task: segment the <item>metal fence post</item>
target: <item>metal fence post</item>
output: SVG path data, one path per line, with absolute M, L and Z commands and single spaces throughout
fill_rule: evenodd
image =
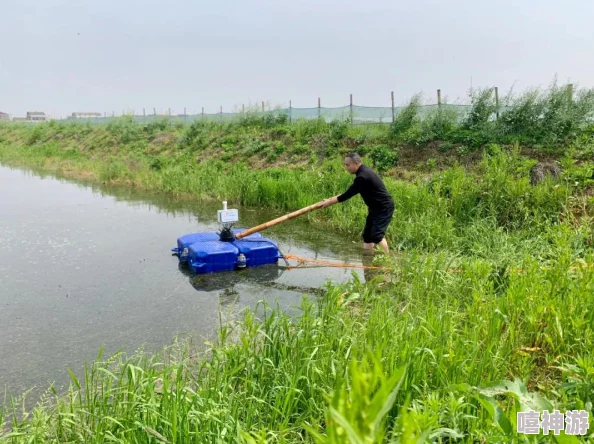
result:
M 320 119 L 321 115 L 321 100 L 318 96 L 318 119 Z
M 395 121 L 394 97 L 394 93 L 392 90 L 391 95 L 391 99 L 392 117 L 392 123 L 396 122 Z
M 495 96 L 496 112 L 496 119 L 499 119 L 500 112 L 499 111 L 499 100 L 498 91 L 498 87 L 494 87 Z
M 350 94 L 350 121 L 351 127 L 353 124 L 353 96 L 354 95 Z

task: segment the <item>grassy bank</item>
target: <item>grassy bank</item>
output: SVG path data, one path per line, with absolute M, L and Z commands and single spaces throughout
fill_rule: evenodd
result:
M 383 179 L 396 201 L 396 211 L 388 232 L 388 240 L 398 250 L 420 249 L 426 252 L 446 251 L 462 256 L 490 258 L 500 261 L 520 260 L 525 251 L 547 260 L 555 246 L 565 243 L 575 244 L 575 257 L 581 257 L 594 241 L 588 222 L 592 215 L 591 187 L 593 183 L 594 163 L 576 159 L 567 154 L 560 159 L 562 174 L 532 185 L 531 172 L 538 161 L 520 154 L 520 149 L 505 149 L 495 144 L 480 150 L 471 170 L 459 165 L 437 170 L 413 181 L 403 181 L 386 174 Z M 19 129 L 5 127 L 0 135 L 5 140 L 0 146 L 0 161 L 8 164 L 30 166 L 76 178 L 163 191 L 175 195 L 186 195 L 256 207 L 269 207 L 284 211 L 293 211 L 344 191 L 353 180 L 344 170 L 340 158 L 328 159 L 314 166 L 281 166 L 257 169 L 244 162 L 231 163 L 210 159 L 205 160 L 185 151 L 156 156 L 149 151 L 134 151 L 131 146 L 123 145 L 117 150 L 88 150 L 85 144 L 102 134 L 105 129 L 94 129 L 78 148 L 73 147 L 71 139 L 41 140 L 31 145 L 17 140 L 42 127 Z M 357 197 L 344 204 L 309 214 L 310 220 L 331 226 L 357 241 L 367 211 Z M 53 134 L 50 126 L 43 130 Z
M 221 328 L 220 339 L 202 359 L 190 358 L 188 350 L 165 359 L 161 356 L 118 357 L 97 361 L 89 367 L 84 380 L 75 380 L 67 397 L 48 395 L 48 407 L 41 406 L 19 421 L 6 410 L 0 420 L 12 428 L 1 442 L 259 442 L 451 442 L 510 442 L 516 437 L 516 410 L 592 409 L 594 363 L 592 357 L 594 311 L 594 269 L 569 269 L 569 256 L 562 256 L 545 270 L 532 259 L 525 258 L 521 273 L 496 271 L 486 263 L 468 262 L 460 273 L 450 273 L 450 260 L 441 254 L 428 260 L 411 257 L 400 263 L 391 283 L 360 284 L 356 280 L 344 286 L 330 286 L 326 295 L 318 301 L 303 301 L 301 317 L 293 320 L 270 307 L 259 321 L 250 313 L 238 325 Z M 557 442 L 578 442 L 574 436 L 559 436 Z
M 21 412 L 17 400 L 0 411 L 0 442 L 254 442 L 552 442 L 578 442 L 574 436 L 525 437 L 516 433 L 517 410 L 588 410 L 593 425 L 594 363 L 591 350 L 594 345 L 594 265 L 592 133 L 586 119 L 591 93 L 582 90 L 573 101 L 559 88 L 539 95 L 525 96 L 511 112 L 493 121 L 489 92 L 478 94 L 470 117 L 447 126 L 440 114 L 419 119 L 414 103 L 389 127 L 351 127 L 343 123 L 303 122 L 288 124 L 280 118 L 250 118 L 227 125 L 205 124 L 171 127 L 167 121 L 143 126 L 120 119 L 105 127 L 58 123 L 32 126 L 0 125 L 0 163 L 33 167 L 75 178 L 156 190 L 257 207 L 292 211 L 341 192 L 353 181 L 341 166 L 340 155 L 355 148 L 383 174 L 397 206 L 388 234 L 392 247 L 406 254 L 378 259 L 386 268 L 364 285 L 355 278 L 346 285 L 329 285 L 323 298 L 303 301 L 301 317 L 290 319 L 278 309 L 268 307 L 259 319 L 250 311 L 239 323 L 220 326 L 219 341 L 200 357 L 184 346 L 163 355 L 99 357 L 80 380 L 75 377 L 67 397 L 49 391 L 43 403 L 31 412 Z M 366 214 L 359 198 L 308 215 L 312 222 L 333 227 L 356 240 Z M 543 177 L 533 174 L 544 164 L 558 167 Z

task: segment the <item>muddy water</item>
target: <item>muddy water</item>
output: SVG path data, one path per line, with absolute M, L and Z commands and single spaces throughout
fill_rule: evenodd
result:
M 38 394 L 52 383 L 61 391 L 69 382 L 67 369 L 71 368 L 78 373 L 86 360 L 92 360 L 103 345 L 107 355 L 121 349 L 130 354 L 142 347 L 147 351 L 157 351 L 170 344 L 175 336 L 192 337 L 198 341 L 214 338 L 221 311 L 227 318 L 264 300 L 293 312 L 305 293 L 317 297 L 320 287 L 328 280 L 343 282 L 350 278 L 352 269 L 330 268 L 284 269 L 280 266 L 269 266 L 207 276 L 192 276 L 171 253 L 178 237 L 187 233 L 219 230 L 215 213 L 222 205 L 175 199 L 159 194 L 94 186 L 32 172 L 0 166 L 0 389 L 18 395 L 31 387 Z M 303 219 L 295 219 L 261 233 L 279 243 L 280 251 L 310 258 L 361 263 L 360 244 L 335 233 L 313 226 Z M 241 208 L 239 227 L 251 227 L 281 214 Z

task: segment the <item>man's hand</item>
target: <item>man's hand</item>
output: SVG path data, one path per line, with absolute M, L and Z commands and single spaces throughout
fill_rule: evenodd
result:
M 336 198 L 335 197 L 331 197 L 333 198 L 326 199 L 322 201 L 321 208 L 325 208 L 336 203 L 337 203 Z

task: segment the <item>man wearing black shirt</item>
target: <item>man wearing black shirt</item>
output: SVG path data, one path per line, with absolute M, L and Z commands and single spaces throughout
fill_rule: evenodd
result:
M 386 254 L 389 252 L 388 244 L 384 236 L 391 220 L 394 210 L 394 202 L 381 179 L 375 172 L 365 165 L 363 165 L 360 156 L 354 152 L 345 156 L 345 166 L 348 171 L 356 176 L 352 184 L 343 194 L 324 200 L 321 207 L 324 208 L 334 204 L 343 202 L 360 193 L 362 198 L 368 209 L 368 214 L 362 235 L 364 243 L 364 249 L 369 250 L 379 245 Z

